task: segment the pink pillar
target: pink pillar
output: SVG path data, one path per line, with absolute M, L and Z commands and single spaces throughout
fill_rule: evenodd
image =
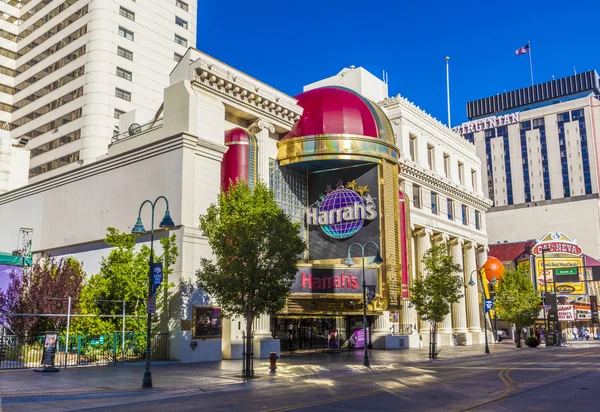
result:
M 225 132 L 225 144 L 228 148 L 227 152 L 224 154 L 221 166 L 221 189 L 226 192 L 230 185 L 239 179 L 248 182 L 249 148 L 249 139 L 246 131 L 240 128 L 235 128 Z

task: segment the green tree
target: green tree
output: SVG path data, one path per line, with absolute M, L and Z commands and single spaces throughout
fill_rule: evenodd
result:
M 437 358 L 436 340 L 437 323 L 442 322 L 450 312 L 452 303 L 457 303 L 462 296 L 464 284 L 462 277 L 456 274 L 463 271 L 461 266 L 455 263 L 449 254 L 446 245 L 440 244 L 431 247 L 424 255 L 422 260 L 424 267 L 424 271 L 413 283 L 411 290 L 411 306 L 415 307 L 421 319 L 430 322 L 430 335 L 429 358 Z
M 528 267 L 524 265 L 519 265 L 516 271 L 506 270 L 496 289 L 496 295 L 494 305 L 499 317 L 508 322 L 515 324 L 516 332 L 516 347 L 521 348 L 521 332 L 523 327 L 529 326 L 534 323 L 539 314 L 540 297 L 535 290 L 529 274 Z
M 95 335 L 120 331 L 122 327 L 122 300 L 126 302 L 126 319 L 125 330 L 137 333 L 145 333 L 148 286 L 150 248 L 143 244 L 139 252 L 135 252 L 136 240 L 136 235 L 121 232 L 114 228 L 108 227 L 105 241 L 112 249 L 107 257 L 102 258 L 100 272 L 89 279 L 82 292 L 78 308 L 79 314 L 114 315 L 114 318 L 88 317 L 78 317 L 74 325 L 77 332 Z M 163 247 L 163 255 L 154 257 L 155 262 L 163 262 L 165 275 L 162 283 L 157 290 L 156 295 L 162 303 L 163 311 L 168 300 L 166 294 L 171 286 L 168 282 L 168 275 L 171 271 L 170 267 L 175 261 L 178 255 L 178 251 L 175 245 L 176 235 L 159 239 Z
M 208 240 L 214 255 L 214 261 L 206 258 L 201 260 L 201 267 L 197 272 L 198 285 L 221 305 L 225 316 L 242 315 L 246 320 L 246 336 L 252 336 L 253 321 L 257 316 L 267 313 L 276 313 L 284 307 L 297 271 L 297 264 L 305 248 L 305 244 L 300 235 L 300 224 L 292 222 L 276 203 L 273 193 L 264 183 L 258 182 L 252 191 L 245 182 L 239 181 L 226 192 L 219 194 L 217 203 L 210 205 L 205 215 L 200 216 L 200 228 Z M 246 352 L 251 353 L 251 342 L 248 338 Z M 246 370 L 250 374 L 249 358 L 246 358 Z

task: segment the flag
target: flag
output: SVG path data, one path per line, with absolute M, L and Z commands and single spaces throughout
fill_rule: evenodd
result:
M 525 45 L 515 51 L 516 56 L 517 56 L 531 52 L 530 51 L 530 45 L 528 44 Z

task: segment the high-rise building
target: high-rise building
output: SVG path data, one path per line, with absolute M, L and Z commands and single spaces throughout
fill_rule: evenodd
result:
M 478 156 L 484 165 L 487 177 L 483 180 L 485 194 L 495 203 L 488 213 L 488 231 L 490 243 L 535 239 L 541 232 L 568 232 L 577 239 L 580 245 L 594 257 L 600 256 L 600 223 L 598 150 L 600 127 L 600 77 L 596 71 L 589 71 L 525 88 L 488 97 L 467 103 L 467 116 L 471 121 L 453 129 L 475 144 Z
M 10 139 L 10 146 L 24 146 L 30 151 L 29 180 L 35 182 L 96 159 L 105 154 L 115 130 L 116 120 L 122 113 L 136 109 L 141 117 L 149 119 L 158 111 L 163 100 L 163 90 L 169 83 L 169 74 L 188 49 L 196 44 L 196 3 L 179 0 L 151 0 L 140 2 L 133 0 L 3 0 L 0 4 L 0 126 L 4 132 L 0 139 Z M 0 173 L 10 162 L 10 151 L 5 149 L 4 160 L 0 159 Z

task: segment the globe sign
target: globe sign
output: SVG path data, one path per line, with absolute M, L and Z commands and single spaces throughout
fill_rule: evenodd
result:
M 351 189 L 342 188 L 333 191 L 324 198 L 319 207 L 319 212 L 327 212 L 348 206 L 353 206 L 355 202 L 361 202 L 364 206 L 364 199 Z M 364 221 L 362 218 L 357 220 L 345 221 L 328 225 L 321 225 L 322 230 L 330 237 L 336 239 L 345 239 L 353 236 L 363 227 Z

